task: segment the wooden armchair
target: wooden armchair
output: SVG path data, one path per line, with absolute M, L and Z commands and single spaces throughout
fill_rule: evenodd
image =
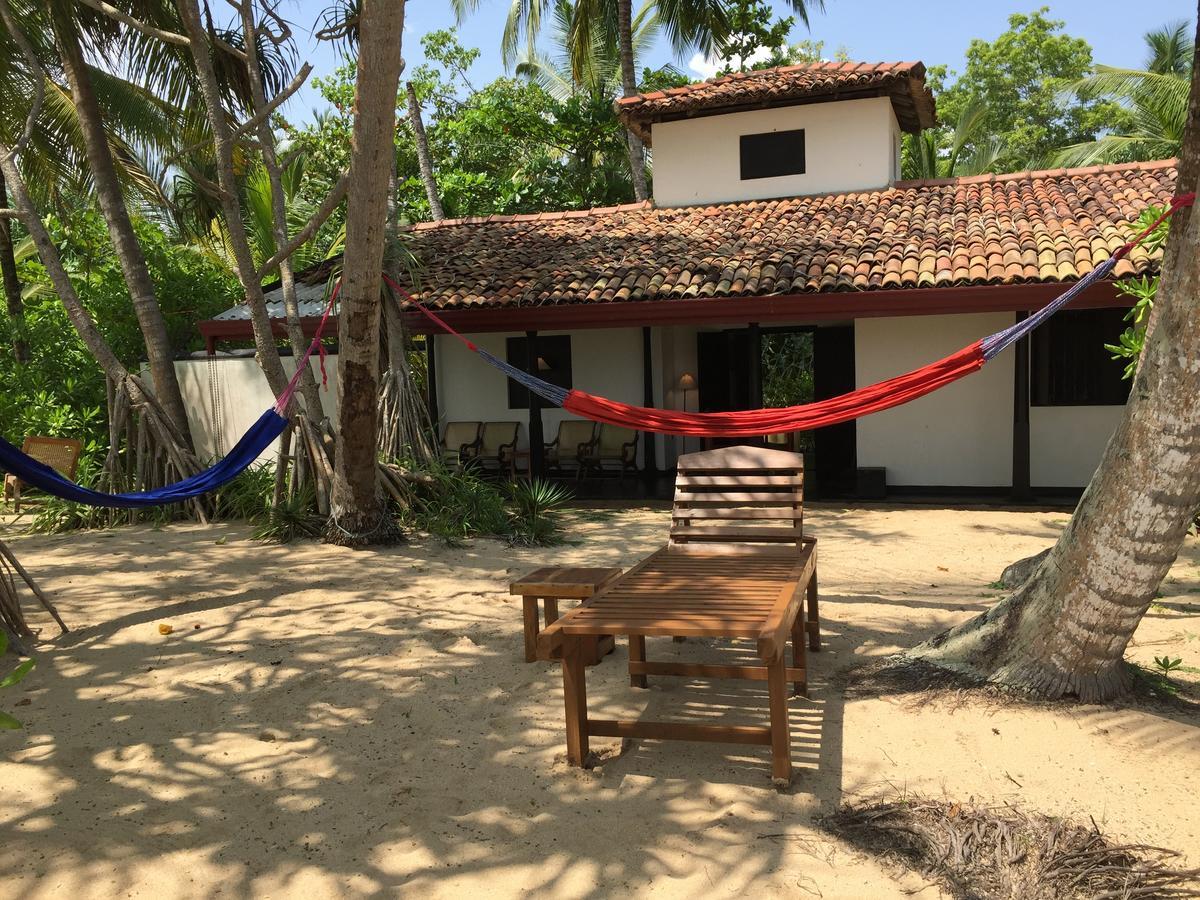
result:
M 574 465 L 577 477 L 583 473 L 585 467 L 584 461 L 594 448 L 596 424 L 589 420 L 576 420 L 569 419 L 560 421 L 556 437 L 552 442 L 545 444 L 545 461 L 548 468 L 563 473 L 567 464 Z
M 634 430 L 602 423 L 599 428 L 599 433 L 590 453 L 583 458 L 583 466 L 589 472 L 601 473 L 607 466 L 614 467 L 622 477 L 626 472 L 637 472 L 637 452 L 640 433 Z
M 508 473 L 509 477 L 515 477 L 515 471 L 520 423 L 515 421 L 487 422 L 483 424 L 477 448 L 470 460 L 486 471 L 494 468 L 497 473 Z
M 479 445 L 481 422 L 448 422 L 444 429 L 440 447 L 442 462 L 448 465 L 458 466 L 473 456 Z
M 55 469 L 60 474 L 69 479 L 74 480 L 82 450 L 81 442 L 74 439 L 31 436 L 25 438 L 22 448 L 24 454 Z M 5 503 L 12 502 L 16 513 L 20 512 L 22 482 L 16 475 L 6 474 L 4 480 L 3 495 Z

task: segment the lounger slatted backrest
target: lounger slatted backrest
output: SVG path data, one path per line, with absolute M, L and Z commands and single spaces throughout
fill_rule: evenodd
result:
M 761 550 L 771 546 L 785 553 L 796 553 L 803 542 L 803 457 L 799 454 L 765 448 L 737 446 L 679 456 L 669 546 L 674 553 L 691 549 L 701 552 Z
M 83 444 L 79 440 L 71 439 L 32 436 L 25 438 L 22 450 L 28 456 L 53 468 L 68 479 L 74 479 Z

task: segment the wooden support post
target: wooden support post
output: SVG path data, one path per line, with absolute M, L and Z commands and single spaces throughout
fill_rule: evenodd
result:
M 1014 371 L 1014 402 L 1013 425 L 1012 474 L 1011 496 L 1013 500 L 1024 501 L 1032 499 L 1030 452 L 1030 353 L 1029 337 L 1023 337 L 1015 344 Z M 1016 321 L 1021 322 L 1029 316 L 1027 312 L 1017 312 Z
M 557 598 L 551 597 L 543 597 L 544 611 L 544 622 L 547 627 L 559 618 L 558 606 L 558 602 Z
M 790 734 L 788 721 L 787 696 L 787 669 L 785 657 L 781 654 L 768 663 L 768 685 L 772 758 L 772 778 L 777 784 L 786 785 L 791 781 Z
M 532 391 L 528 391 L 529 443 L 529 478 L 545 477 L 544 446 L 544 431 L 541 411 L 542 405 L 541 398 Z M 538 362 L 537 331 L 526 331 L 526 371 L 535 377 L 539 376 Z
M 644 662 L 646 658 L 645 639 L 644 635 L 629 635 L 629 658 L 630 664 Z M 645 674 L 630 674 L 630 683 L 632 687 L 645 688 L 649 685 Z
M 642 331 L 643 355 L 643 405 L 648 408 L 654 408 L 654 395 L 653 384 L 654 378 L 653 361 L 652 330 L 650 326 L 643 326 Z M 657 435 L 652 432 L 643 432 L 641 438 L 643 449 L 643 473 L 648 495 L 652 494 L 657 481 L 658 472 L 657 453 Z
M 793 622 L 790 638 L 792 657 L 792 667 L 798 674 L 803 672 L 803 676 L 795 679 L 793 683 L 794 692 L 798 695 L 807 696 L 807 681 L 805 644 L 806 638 L 802 612 Z
M 523 620 L 525 655 L 525 662 L 534 662 L 537 658 L 537 639 L 539 630 L 538 621 L 538 598 L 534 596 L 522 596 L 523 608 Z
M 566 719 L 567 751 L 569 765 L 583 767 L 589 752 L 585 670 L 580 637 L 568 635 L 564 637 L 562 662 Z
M 427 362 L 427 402 L 430 421 L 434 429 L 440 434 L 440 414 L 438 400 L 438 375 L 436 361 L 436 337 L 433 333 L 425 335 Z M 441 438 L 435 435 L 435 441 Z

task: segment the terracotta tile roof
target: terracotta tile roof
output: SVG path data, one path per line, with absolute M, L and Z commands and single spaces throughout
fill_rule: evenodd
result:
M 1168 203 L 1173 193 L 1175 162 L 1165 161 L 905 183 L 878 191 L 667 209 L 638 204 L 591 210 L 453 220 L 412 227 L 412 249 L 424 263 L 417 298 L 437 308 L 646 301 L 715 297 L 751 297 L 807 293 L 1070 281 L 1087 272 L 1133 235 L 1130 226 L 1147 205 Z M 1140 247 L 1117 265 L 1117 278 L 1143 271 L 1154 263 Z
M 699 83 L 619 99 L 614 106 L 622 122 L 649 142 L 652 122 L 685 116 L 708 115 L 770 105 L 787 105 L 833 98 L 846 99 L 869 96 L 890 96 L 901 128 L 912 133 L 937 124 L 933 94 L 925 83 L 925 66 L 920 62 L 871 63 L 843 62 L 819 62 L 734 74 Z

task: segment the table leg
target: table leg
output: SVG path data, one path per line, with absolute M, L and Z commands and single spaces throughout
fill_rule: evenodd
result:
M 543 597 L 545 626 L 548 626 L 559 618 L 558 606 L 558 602 L 557 598 L 551 597 Z
M 524 639 L 525 651 L 525 662 L 536 662 L 537 656 L 538 612 L 537 603 L 539 598 L 531 596 L 522 596 L 523 610 Z
M 814 568 L 807 590 L 807 627 L 809 635 L 809 646 L 811 650 L 818 652 L 821 648 L 819 612 L 818 601 L 818 583 L 817 572 Z
M 801 609 L 794 620 L 791 633 L 792 667 L 803 673 L 801 679 L 794 682 L 794 690 L 797 695 L 808 696 L 806 662 L 805 637 L 805 626 L 803 613 Z
M 642 635 L 629 635 L 629 658 L 630 662 L 641 662 L 645 661 L 645 637 Z M 632 687 L 644 688 L 648 687 L 647 676 L 643 674 L 630 674 L 630 682 Z
M 567 635 L 564 639 L 562 663 L 566 719 L 567 753 L 569 764 L 583 767 L 589 752 L 585 674 L 581 638 Z
M 767 667 L 772 755 L 772 778 L 776 783 L 789 784 L 791 777 L 790 742 L 787 701 L 787 673 L 786 656 L 781 653 L 777 659 L 769 663 Z

